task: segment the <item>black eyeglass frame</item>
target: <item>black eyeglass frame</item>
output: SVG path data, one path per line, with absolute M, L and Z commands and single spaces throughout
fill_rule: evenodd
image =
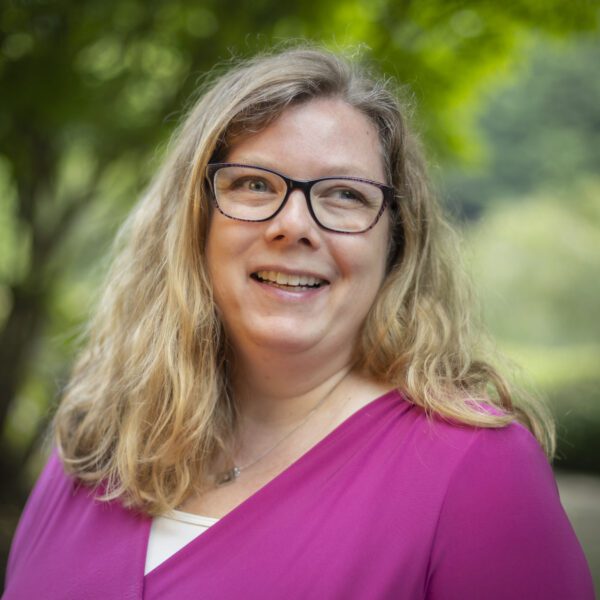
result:
M 393 187 L 369 179 L 349 176 L 331 176 L 310 180 L 295 180 L 277 171 L 259 166 L 239 163 L 209 163 L 206 168 L 206 174 L 212 193 L 212 201 L 221 214 L 231 219 L 246 222 L 263 222 L 273 219 L 284 207 L 293 191 L 298 188 L 303 192 L 310 215 L 319 227 L 330 232 L 350 235 L 364 233 L 373 228 L 378 222 L 386 207 L 391 204 L 395 197 L 395 191 Z M 227 167 L 233 167 L 250 168 L 277 175 L 286 183 L 287 189 L 283 199 L 275 212 L 268 217 L 261 219 L 245 219 L 231 216 L 222 210 L 217 201 L 215 189 L 214 178 L 218 170 Z M 372 224 L 366 228 L 358 231 L 346 231 L 333 229 L 322 224 L 318 219 L 313 209 L 311 198 L 311 189 L 317 183 L 330 180 L 342 180 L 353 181 L 371 184 L 380 189 L 383 194 L 383 200 L 380 208 Z

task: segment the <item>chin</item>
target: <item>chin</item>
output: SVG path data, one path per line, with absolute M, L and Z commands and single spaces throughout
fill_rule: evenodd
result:
M 307 331 L 306 322 L 302 323 L 276 320 L 270 320 L 245 332 L 241 335 L 232 337 L 233 346 L 243 351 L 247 347 L 251 352 L 254 347 L 278 353 L 299 353 L 311 350 L 320 345 L 324 340 L 324 332 L 316 331 Z
M 273 352 L 284 353 L 299 353 L 313 349 L 319 343 L 319 339 L 313 339 L 306 336 L 298 336 L 297 332 L 294 334 L 287 335 L 280 331 L 276 336 L 272 331 L 263 336 L 257 336 L 254 341 L 255 346 L 266 349 Z

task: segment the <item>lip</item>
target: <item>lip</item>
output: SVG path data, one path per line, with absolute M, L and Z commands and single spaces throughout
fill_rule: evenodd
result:
M 274 265 L 262 265 L 251 269 L 249 276 L 262 271 L 270 271 L 279 272 L 289 276 L 295 276 L 312 277 L 323 281 L 326 283 L 320 287 L 325 287 L 331 283 L 331 278 L 321 273 L 315 271 L 302 269 L 302 268 L 295 269 L 288 266 L 283 267 Z
M 327 293 L 329 286 L 325 285 L 319 287 L 309 288 L 311 287 L 297 288 L 291 287 L 287 289 L 283 286 L 279 286 L 264 282 L 253 278 L 249 278 L 251 283 L 259 289 L 261 294 L 279 303 L 303 303 L 310 300 L 311 301 Z
M 268 265 L 262 265 L 251 271 L 248 278 L 252 285 L 256 285 L 259 290 L 269 298 L 277 302 L 292 303 L 303 303 L 307 301 L 311 301 L 326 294 L 330 287 L 330 279 L 313 270 L 299 269 L 290 268 L 289 266 L 283 267 L 270 264 Z M 272 271 L 279 272 L 289 275 L 294 275 L 312 277 L 326 281 L 326 284 L 316 287 L 285 287 L 262 281 L 252 276 L 252 274 L 262 271 Z

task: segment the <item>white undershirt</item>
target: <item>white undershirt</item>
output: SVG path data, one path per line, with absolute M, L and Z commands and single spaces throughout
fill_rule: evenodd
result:
M 169 513 L 153 519 L 150 531 L 146 559 L 144 574 L 148 573 L 170 557 L 219 520 L 217 519 L 176 510 Z

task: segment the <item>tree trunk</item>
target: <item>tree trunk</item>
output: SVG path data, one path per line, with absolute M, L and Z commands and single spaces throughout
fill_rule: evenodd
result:
M 12 307 L 0 335 L 0 431 L 4 430 L 5 422 L 10 408 L 27 372 L 27 367 L 45 316 L 44 294 L 41 290 L 29 288 L 24 286 L 18 286 L 12 289 Z

